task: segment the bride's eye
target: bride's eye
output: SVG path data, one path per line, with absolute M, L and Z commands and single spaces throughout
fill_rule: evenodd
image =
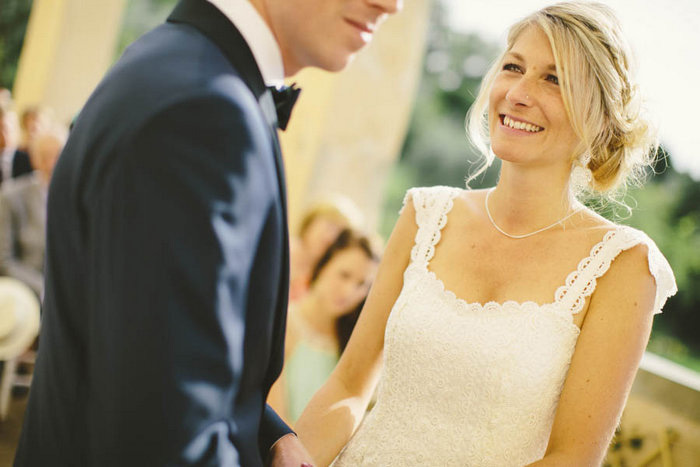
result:
M 558 85 L 559 83 L 558 77 L 556 75 L 550 74 L 548 76 L 547 74 L 546 80 L 551 82 L 554 84 Z
M 505 65 L 504 63 L 502 70 L 507 71 L 519 72 L 523 69 L 518 65 L 514 63 L 506 63 Z

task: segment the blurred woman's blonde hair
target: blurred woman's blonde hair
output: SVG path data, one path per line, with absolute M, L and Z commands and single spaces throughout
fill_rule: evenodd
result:
M 340 195 L 335 195 L 319 201 L 318 201 L 305 211 L 301 220 L 297 231 L 300 238 L 303 237 L 310 226 L 315 220 L 321 218 L 329 220 L 343 227 L 347 227 L 359 229 L 363 226 L 364 218 L 361 211 L 350 199 Z
M 635 82 L 631 51 L 623 35 L 620 24 L 612 10 L 601 3 L 577 2 L 563 2 L 541 9 L 511 26 L 508 33 L 506 50 L 498 58 L 484 77 L 479 93 L 467 117 L 467 132 L 472 142 L 485 157 L 485 161 L 477 171 L 469 176 L 468 182 L 483 172 L 492 163 L 494 155 L 488 148 L 488 114 L 489 93 L 496 75 L 500 70 L 505 53 L 510 50 L 522 32 L 530 27 L 539 27 L 548 37 L 555 60 L 564 106 L 573 129 L 581 143 L 571 156 L 572 168 L 578 166 L 591 171 L 592 178 L 585 190 L 606 196 L 627 181 L 638 181 L 644 172 L 644 168 L 652 163 L 657 147 L 656 132 L 642 111 L 642 99 Z

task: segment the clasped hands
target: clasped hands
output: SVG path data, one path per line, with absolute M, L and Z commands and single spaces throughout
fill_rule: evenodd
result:
M 310 455 L 296 435 L 291 432 L 278 440 L 271 448 L 267 465 L 270 467 L 314 467 L 314 463 Z

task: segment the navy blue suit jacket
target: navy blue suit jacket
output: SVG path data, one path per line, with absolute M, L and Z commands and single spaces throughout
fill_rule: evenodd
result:
M 60 466 L 261 465 L 272 443 L 290 430 L 265 403 L 269 388 L 281 370 L 288 287 L 288 240 L 282 163 L 277 138 L 274 105 L 248 46 L 230 21 L 205 0 L 182 0 L 167 22 L 132 44 L 94 92 L 80 114 L 54 173 L 49 195 L 45 299 L 38 360 L 15 466 Z

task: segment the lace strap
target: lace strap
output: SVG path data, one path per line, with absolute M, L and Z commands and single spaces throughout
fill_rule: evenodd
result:
M 674 295 L 677 291 L 675 278 L 669 264 L 654 242 L 644 233 L 630 227 L 623 226 L 606 233 L 602 240 L 592 248 L 590 255 L 582 260 L 575 271 L 569 274 L 564 285 L 557 289 L 555 296 L 555 301 L 561 304 L 573 314 L 580 312 L 584 305 L 586 298 L 592 294 L 597 284 L 597 280 L 607 272 L 612 262 L 621 252 L 640 244 L 646 245 L 648 249 L 648 262 L 649 270 L 656 282 L 656 293 L 654 307 L 654 314 L 660 313 L 668 297 Z
M 412 188 L 408 190 L 404 199 L 404 206 L 408 199 L 411 198 L 416 212 L 416 223 L 418 227 L 414 245 L 411 251 L 411 263 L 421 265 L 426 267 L 434 255 L 435 247 L 440 240 L 441 232 L 447 221 L 447 215 L 452 208 L 454 197 L 459 194 L 460 189 L 452 187 L 440 186 L 430 187 Z

